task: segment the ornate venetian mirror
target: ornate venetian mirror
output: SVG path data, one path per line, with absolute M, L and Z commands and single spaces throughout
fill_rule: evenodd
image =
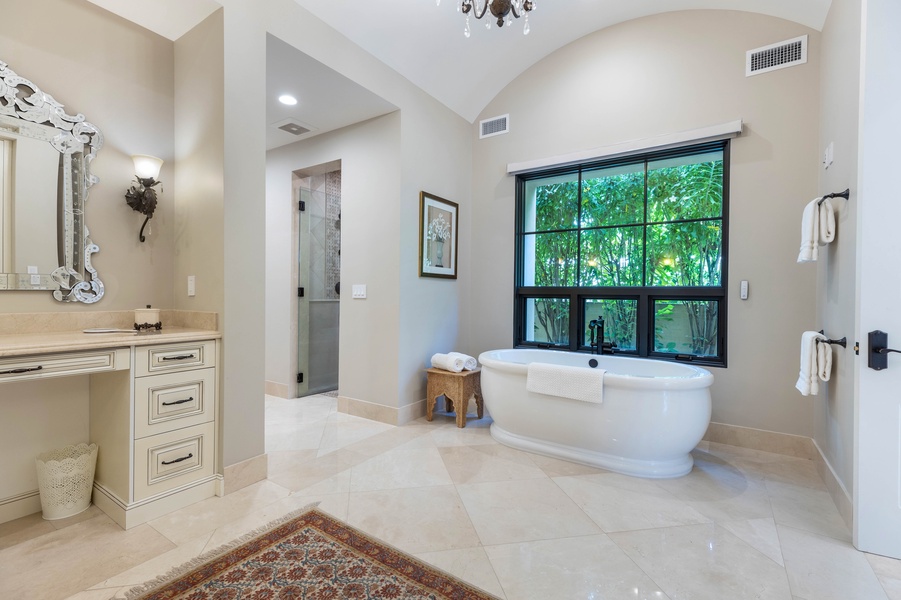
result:
M 100 249 L 90 238 L 85 218 L 88 189 L 99 181 L 90 172 L 90 164 L 103 142 L 103 134 L 80 114 L 73 116 L 66 113 L 63 106 L 29 80 L 16 74 L 0 60 L 0 290 L 52 290 L 54 299 L 65 302 L 95 303 L 104 295 L 104 287 L 91 263 L 91 255 Z

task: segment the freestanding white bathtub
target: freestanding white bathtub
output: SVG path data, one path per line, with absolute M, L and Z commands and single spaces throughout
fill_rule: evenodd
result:
M 711 402 L 709 388 L 714 378 L 709 371 L 689 365 L 656 360 L 537 349 L 507 349 L 483 352 L 478 358 L 482 366 L 481 387 L 485 404 L 494 422 L 490 429 L 492 437 L 501 443 L 515 448 L 598 467 L 634 476 L 653 478 L 677 477 L 691 472 L 693 461 L 690 452 L 702 438 L 710 422 Z M 598 361 L 596 368 L 604 368 L 602 404 L 531 392 L 526 388 L 528 363 L 537 362 L 588 368 L 591 359 Z

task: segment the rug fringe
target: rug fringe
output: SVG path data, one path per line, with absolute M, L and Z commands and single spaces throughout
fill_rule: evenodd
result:
M 229 552 L 235 548 L 279 526 L 296 518 L 314 508 L 318 507 L 320 502 L 316 501 L 276 519 L 208 552 L 204 552 L 188 562 L 172 568 L 167 572 L 152 580 L 130 589 L 122 596 L 117 594 L 109 600 L 134 600 L 143 595 L 147 594 L 194 569 Z

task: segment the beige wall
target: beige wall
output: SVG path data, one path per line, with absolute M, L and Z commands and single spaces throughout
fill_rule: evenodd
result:
M 87 224 L 100 252 L 91 257 L 107 290 L 105 296 L 95 305 L 58 303 L 46 292 L 0 291 L 0 313 L 65 311 L 126 310 L 147 304 L 169 308 L 172 298 L 174 217 L 173 142 L 173 43 L 82 0 L 46 0 L 39 3 L 19 3 L 0 18 L 0 60 L 64 104 L 70 114 L 81 113 L 104 133 L 104 144 L 91 167 L 101 181 L 91 189 L 87 207 Z M 33 458 L 40 452 L 88 440 L 88 378 L 80 377 L 0 385 L 0 492 L 0 501 L 38 489 Z M 124 190 L 131 182 L 134 170 L 131 153 L 153 154 L 166 160 L 161 176 L 165 186 L 153 222 L 153 233 L 143 245 L 137 239 L 143 217 L 125 205 Z
M 861 0 L 833 0 L 822 34 L 819 149 L 821 153 L 830 142 L 834 144 L 834 163 L 827 169 L 819 168 L 819 192 L 823 194 L 851 189 L 851 201 L 832 200 L 837 211 L 837 232 L 835 241 L 821 250 L 817 278 L 818 324 L 831 338 L 847 337 L 849 341 L 847 350 L 834 345 L 832 378 L 823 397 L 814 405 L 814 439 L 849 493 L 853 485 L 853 462 L 855 359 L 852 347 L 862 334 L 855 330 L 856 295 L 857 219 L 859 201 L 857 196 L 859 99 L 860 94 Z
M 267 379 L 292 387 L 296 371 L 296 332 L 290 326 L 297 314 L 295 241 L 296 205 L 291 192 L 292 172 L 341 159 L 341 269 L 339 385 L 342 396 L 388 406 L 397 406 L 397 371 L 400 311 L 399 284 L 399 207 L 401 162 L 400 145 L 400 112 L 391 114 L 269 151 L 267 163 L 267 238 L 266 359 Z M 367 299 L 351 299 L 350 290 L 353 283 L 367 284 Z
M 195 310 L 221 313 L 223 309 L 224 246 L 223 231 L 224 125 L 223 11 L 219 10 L 175 42 L 175 169 L 176 197 L 175 262 L 173 286 L 173 308 L 181 310 Z M 195 275 L 196 297 L 187 297 L 187 275 Z
M 475 353 L 512 344 L 514 178 L 505 174 L 506 163 L 542 158 L 742 119 L 745 124 L 744 134 L 732 142 L 729 235 L 728 368 L 713 368 L 713 421 L 807 436 L 812 435 L 812 400 L 795 391 L 800 334 L 816 326 L 815 265 L 797 265 L 800 209 L 816 194 L 819 127 L 819 34 L 795 23 L 750 13 L 726 11 L 684 11 L 638 19 L 588 35 L 540 61 L 507 86 L 483 111 L 477 120 L 510 113 L 511 133 L 480 141 L 473 126 L 473 218 L 470 346 Z M 745 51 L 805 34 L 811 35 L 808 64 L 747 78 L 744 73 Z M 750 300 L 739 300 L 739 281 L 750 280 Z
M 419 191 L 425 190 L 461 204 L 461 248 L 469 236 L 471 151 L 469 143 L 470 127 L 467 122 L 289 0 L 270 0 L 266 5 L 267 31 L 399 107 L 400 149 L 398 172 L 380 175 L 399 178 L 391 183 L 395 192 L 383 202 L 366 207 L 365 221 L 358 221 L 359 237 L 342 215 L 342 284 L 367 283 L 368 299 L 354 302 L 345 294 L 341 308 L 339 387 L 341 395 L 400 409 L 425 398 L 425 382 L 422 372 L 434 350 L 466 347 L 468 281 L 467 266 L 469 250 L 461 251 L 459 280 L 445 281 L 418 277 L 418 229 Z M 377 256 L 390 260 L 370 271 L 370 261 L 351 261 L 344 253 L 345 244 L 360 244 L 359 256 L 364 245 L 376 243 L 387 245 Z M 342 182 L 349 172 L 343 156 L 335 154 L 309 164 L 342 158 Z M 369 389 L 368 373 L 377 372 L 376 392 Z M 342 204 L 352 201 L 345 187 L 342 191 Z M 372 239 L 371 229 L 379 230 L 378 242 Z M 369 195 L 374 190 L 369 185 L 362 193 Z M 346 316 L 348 300 L 354 311 Z M 356 318 L 357 311 L 372 318 Z
M 204 311 L 224 314 L 224 220 L 223 197 L 224 175 L 224 118 L 223 11 L 219 10 L 175 42 L 175 181 L 177 191 L 175 206 L 176 226 L 174 240 L 175 259 L 172 286 L 174 309 Z M 229 365 L 227 361 L 219 372 L 220 407 L 219 432 L 223 442 L 218 448 L 220 465 L 226 447 L 231 447 L 232 441 L 224 436 L 224 424 L 233 411 L 233 391 L 224 386 L 225 373 Z M 195 297 L 187 296 L 187 278 L 190 274 L 195 277 Z M 252 457 L 261 453 L 258 448 L 252 448 L 246 453 Z M 223 347 L 230 340 L 223 339 Z
M 403 408 L 424 399 L 426 394 L 425 369 L 431 366 L 430 357 L 437 352 L 466 351 L 470 349 L 469 331 L 470 313 L 468 302 L 472 272 L 472 256 L 471 241 L 475 215 L 472 199 L 472 151 L 470 125 L 435 102 L 407 104 L 402 112 L 403 181 L 399 198 L 399 220 L 400 316 L 398 370 L 398 407 Z M 458 204 L 459 231 L 457 265 L 458 279 L 419 278 L 419 191 L 425 191 Z
M 101 251 L 91 257 L 105 287 L 105 295 L 98 305 L 65 304 L 54 301 L 48 292 L 6 291 L 0 293 L 0 312 L 112 310 L 131 309 L 148 304 L 167 308 L 172 303 L 172 288 L 174 223 L 173 204 L 175 188 L 173 177 L 173 43 L 82 0 L 46 0 L 41 2 L 19 3 L 0 18 L 0 58 L 20 75 L 29 79 L 60 102 L 70 114 L 81 113 L 104 134 L 104 144 L 92 164 L 92 171 L 101 181 L 91 189 L 87 205 L 87 226 Z M 123 193 L 133 178 L 132 154 L 151 154 L 166 160 L 160 178 L 164 185 L 152 224 L 153 233 L 142 245 L 137 236 L 144 217 L 127 206 Z

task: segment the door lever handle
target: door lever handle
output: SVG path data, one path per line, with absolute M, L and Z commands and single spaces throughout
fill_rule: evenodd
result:
M 887 337 L 887 333 L 879 330 L 875 330 L 868 333 L 868 367 L 877 370 L 883 370 L 888 368 L 888 354 L 893 353 L 897 353 L 901 354 L 901 350 L 888 348 Z

